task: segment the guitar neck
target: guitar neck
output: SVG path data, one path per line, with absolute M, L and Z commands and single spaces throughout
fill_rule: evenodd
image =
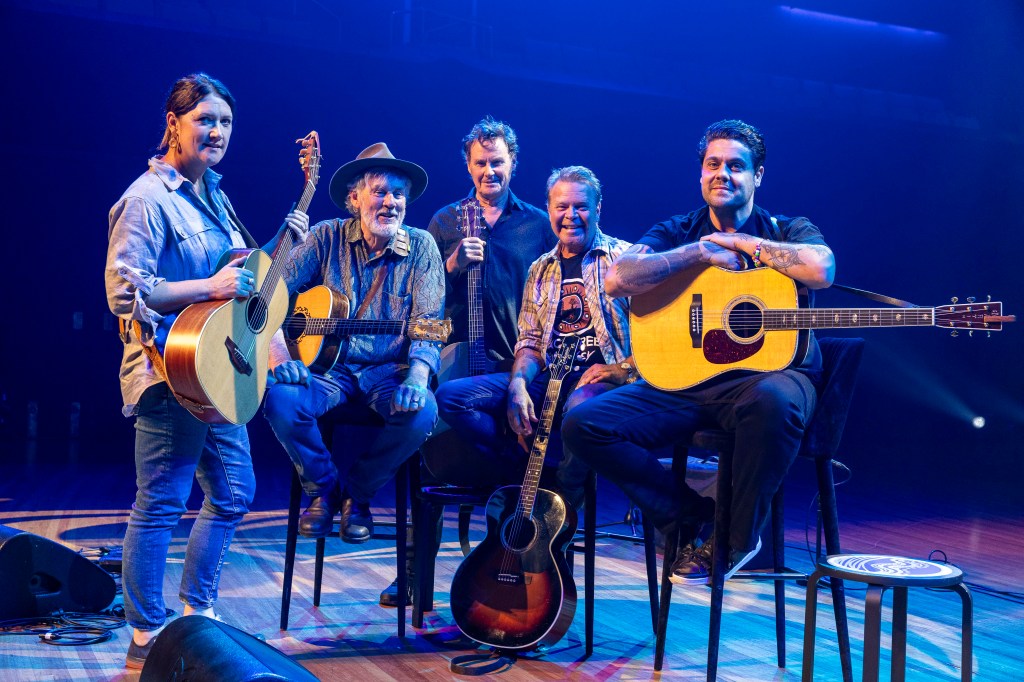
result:
M 276 286 L 281 276 L 285 261 L 293 246 L 293 239 L 291 230 L 285 230 L 272 256 L 271 266 L 261 286 L 260 295 L 266 297 Z M 316 187 L 314 183 L 307 180 L 300 198 L 296 204 L 294 210 L 306 212 L 315 192 Z
M 487 372 L 487 362 L 484 338 L 481 269 L 480 264 L 473 264 L 467 272 L 467 298 L 468 320 L 467 338 L 469 345 L 468 369 L 470 376 L 477 376 Z
M 764 328 L 768 330 L 788 330 L 872 327 L 936 326 L 936 308 L 851 308 L 831 309 L 815 308 L 803 309 L 770 309 L 764 311 Z
M 302 316 L 290 316 L 286 318 L 285 325 L 302 324 L 305 334 L 315 336 L 338 335 L 343 336 L 358 335 L 405 335 L 407 322 L 398 320 L 347 319 L 325 318 L 309 318 Z
M 551 427 L 555 419 L 559 396 L 563 380 L 553 378 L 548 383 L 541 414 L 536 428 L 527 469 L 520 496 L 518 513 L 528 518 L 532 514 L 549 440 Z

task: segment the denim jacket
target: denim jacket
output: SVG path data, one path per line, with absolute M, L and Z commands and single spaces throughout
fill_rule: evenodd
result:
M 120 379 L 125 417 L 134 414 L 138 400 L 146 388 L 162 381 L 143 352 L 142 344 L 152 345 L 156 338 L 164 338 L 173 321 L 174 315 L 163 315 L 147 307 L 146 300 L 153 289 L 162 282 L 201 279 L 211 276 L 220 257 L 227 249 L 246 247 L 246 238 L 227 197 L 219 188 L 221 175 L 208 168 L 203 177 L 212 201 L 211 207 L 198 196 L 194 184 L 157 156 L 149 159 L 149 170 L 132 183 L 109 212 L 109 241 L 104 276 L 109 309 L 121 319 L 141 323 L 142 339 L 132 335 L 125 345 L 120 371 Z

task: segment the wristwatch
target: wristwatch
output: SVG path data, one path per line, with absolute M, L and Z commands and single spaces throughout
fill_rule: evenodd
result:
M 636 374 L 635 369 L 630 363 L 623 361 L 625 362 L 620 363 L 619 367 L 627 372 L 627 377 L 625 381 L 626 384 L 630 384 L 635 382 L 638 378 Z

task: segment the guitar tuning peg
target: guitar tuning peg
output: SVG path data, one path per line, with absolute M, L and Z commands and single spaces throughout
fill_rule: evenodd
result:
M 954 330 L 950 332 L 951 337 L 956 337 L 959 335 L 958 331 Z
M 972 296 L 966 299 L 968 303 L 974 303 L 976 300 L 976 298 Z
M 987 301 L 990 302 L 992 301 L 992 299 L 991 295 L 987 295 L 986 298 Z
M 958 297 L 953 296 L 955 297 L 951 297 L 951 302 L 955 304 L 956 303 L 959 301 Z
M 970 337 L 973 337 L 973 330 L 970 330 L 968 333 L 969 338 Z

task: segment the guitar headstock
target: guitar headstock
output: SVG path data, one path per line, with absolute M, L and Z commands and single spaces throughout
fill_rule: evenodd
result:
M 1015 321 L 1015 315 L 1003 315 L 1001 302 L 986 301 L 982 302 L 976 302 L 973 297 L 967 299 L 967 303 L 961 305 L 955 297 L 951 305 L 939 306 L 935 308 L 935 326 L 954 329 L 967 329 L 972 335 L 975 330 L 989 332 L 1002 330 L 1002 324 Z M 952 335 L 958 335 L 955 330 Z
M 412 340 L 417 340 L 444 343 L 446 342 L 452 330 L 450 319 L 437 320 L 429 319 L 412 320 L 408 326 L 408 337 Z
M 481 204 L 474 198 L 466 198 L 459 202 L 458 220 L 460 232 L 467 237 L 479 237 L 483 230 L 484 221 Z
M 317 131 L 312 131 L 303 138 L 296 140 L 302 147 L 299 154 L 299 159 L 305 175 L 306 182 L 315 186 L 318 182 L 321 157 L 319 137 Z
M 550 376 L 551 380 L 561 380 L 571 371 L 580 341 L 577 339 L 570 340 L 566 338 L 556 352 L 549 366 Z

